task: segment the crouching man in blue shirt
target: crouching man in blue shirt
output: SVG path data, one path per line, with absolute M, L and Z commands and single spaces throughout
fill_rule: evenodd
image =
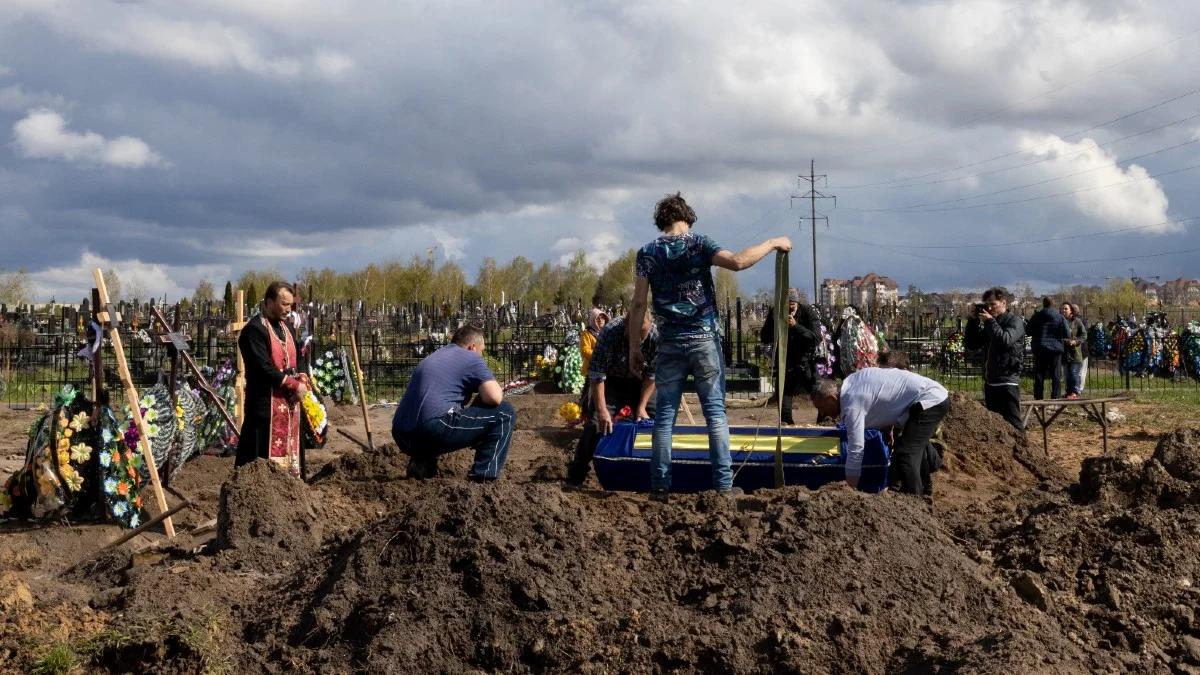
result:
M 821 380 L 810 397 L 821 418 L 841 416 L 846 429 L 846 482 L 856 488 L 861 474 L 864 445 L 864 430 L 869 427 L 885 431 L 894 426 L 902 430 L 893 450 L 889 481 L 892 488 L 902 492 L 921 495 L 932 495 L 930 468 L 925 461 L 926 448 L 941 422 L 951 410 L 947 389 L 935 381 L 908 371 L 888 368 L 865 368 L 846 377 L 840 388 L 832 380 Z
M 478 327 L 467 325 L 456 330 L 450 343 L 426 357 L 414 371 L 393 420 L 392 434 L 400 450 L 410 456 L 408 471 L 410 477 L 424 479 L 437 475 L 439 456 L 466 447 L 475 448 L 475 460 L 467 478 L 478 483 L 497 479 L 506 461 L 516 418 L 515 409 L 503 399 L 503 391 L 481 356 L 486 346 L 483 333 Z M 476 403 L 467 407 L 471 397 L 476 394 Z

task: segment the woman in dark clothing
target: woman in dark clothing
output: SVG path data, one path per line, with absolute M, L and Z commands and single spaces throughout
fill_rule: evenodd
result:
M 815 311 L 810 306 L 802 305 L 799 301 L 799 292 L 795 289 L 789 289 L 787 324 L 788 332 L 785 378 L 783 397 L 783 423 L 790 425 L 795 424 L 792 413 L 793 397 L 799 394 L 807 396 L 811 392 L 816 380 L 815 369 L 815 352 L 820 340 L 820 322 Z M 775 330 L 773 310 L 769 310 L 760 332 L 761 343 L 770 344 L 774 342 Z

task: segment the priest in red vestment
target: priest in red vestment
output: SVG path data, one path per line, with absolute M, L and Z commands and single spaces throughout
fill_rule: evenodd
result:
M 304 413 L 299 403 L 308 388 L 308 377 L 301 369 L 299 342 L 291 323 L 285 319 L 292 309 L 295 292 L 290 284 L 276 281 L 268 286 L 260 313 L 249 321 L 240 333 L 238 346 L 245 364 L 244 420 L 236 452 L 236 465 L 240 466 L 261 457 L 276 463 L 296 477 L 304 477 L 305 463 L 301 443 L 301 417 Z

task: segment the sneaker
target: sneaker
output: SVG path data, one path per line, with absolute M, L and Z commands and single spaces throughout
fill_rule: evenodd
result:
M 669 493 L 666 489 L 660 488 L 655 488 L 650 491 L 650 499 L 657 502 L 664 503 L 669 503 Z
M 718 496 L 727 499 L 731 499 L 744 494 L 742 489 L 734 487 L 722 488 L 716 490 Z
M 435 477 L 438 471 L 437 460 L 410 456 L 407 468 L 407 474 L 409 478 L 420 480 L 424 480 Z

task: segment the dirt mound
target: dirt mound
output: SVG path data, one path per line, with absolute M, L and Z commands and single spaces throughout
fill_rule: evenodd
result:
M 402 479 L 407 477 L 408 456 L 401 452 L 394 443 L 375 446 L 374 454 L 366 451 L 342 455 L 336 460 L 328 464 L 309 481 L 313 484 L 355 482 L 388 482 Z
M 1053 462 L 1043 448 L 1030 442 L 999 415 L 988 410 L 977 401 L 960 393 L 952 393 L 951 398 L 951 411 L 941 425 L 942 437 L 948 448 L 943 470 L 949 475 L 996 479 L 1010 485 L 1027 487 L 1041 480 L 1068 482 L 1070 477 Z
M 263 569 L 273 567 L 275 563 L 291 560 L 298 554 L 314 550 L 321 542 L 323 526 L 310 496 L 309 487 L 270 461 L 257 460 L 237 469 L 232 477 L 222 484 L 218 517 L 217 548 L 238 551 L 241 559 Z
M 1200 430 L 1180 429 L 1162 437 L 1150 459 L 1145 462 L 1121 449 L 1103 456 L 1085 459 L 1082 464 L 1079 481 L 1075 488 L 1075 495 L 1078 501 L 1085 503 L 1102 503 L 1118 506 L 1131 506 L 1144 503 L 1155 503 L 1161 508 L 1173 508 L 1200 502 Z
M 665 506 L 616 495 L 565 494 L 550 485 L 477 485 L 432 481 L 417 484 L 424 494 L 378 522 L 326 549 L 326 559 L 293 576 L 277 595 L 253 609 L 245 634 L 257 666 L 287 661 L 311 671 L 359 669 L 371 672 L 403 672 L 417 665 L 426 672 L 510 671 L 628 672 L 680 669 L 727 672 L 924 671 L 946 667 L 971 672 L 1078 671 L 1083 658 L 1074 646 L 1059 638 L 1060 630 L 964 554 L 918 500 L 900 496 L 868 496 L 846 489 L 764 491 L 731 503 L 713 495 L 681 496 Z
M 1169 664 L 1181 672 L 1200 672 L 1200 621 L 1200 472 L 1200 431 L 1182 430 L 1163 436 L 1153 456 L 1144 462 L 1120 452 L 1085 461 L 1073 501 L 1061 495 L 1024 509 L 1019 524 L 1006 530 L 991 545 L 999 568 L 1044 588 L 1048 609 L 1078 642 L 1097 654 L 1095 667 L 1118 667 L 1140 671 L 1167 670 Z M 1099 661 L 1102 656 L 1116 661 L 1110 665 Z

